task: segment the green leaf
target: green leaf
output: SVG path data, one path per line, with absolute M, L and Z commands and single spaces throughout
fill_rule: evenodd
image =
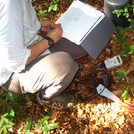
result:
M 122 12 L 120 13 L 123 13 L 125 11 L 122 9 L 118 11 Z
M 119 35 L 120 33 L 121 37 L 125 34 L 124 33 L 128 31 L 128 30 L 127 26 L 126 28 L 120 27 L 122 26 L 117 26 L 116 29 Z
M 18 97 L 19 96 L 10 92 L 7 92 L 7 97 L 6 95 L 7 99 L 14 101 L 16 101 L 16 100 Z
M 134 45 L 131 45 L 130 48 L 130 52 L 127 54 L 133 54 L 134 52 Z
M 55 120 L 55 123 L 61 121 L 62 119 L 63 118 L 59 118 Z
M 33 8 L 36 9 L 36 6 L 34 4 Z
M 118 81 L 119 81 L 124 77 L 122 76 L 116 76 L 115 80 Z
M 133 28 L 134 28 L 134 19 L 132 19 L 131 22 L 130 26 Z
M 26 132 L 31 128 L 32 124 L 33 123 L 29 123 L 25 125 L 23 131 Z
M 14 117 L 15 117 L 15 113 L 13 109 L 9 111 L 9 116 Z
M 27 117 L 26 120 L 27 123 L 34 121 L 29 117 Z
M 128 22 L 131 22 L 131 19 L 128 18 Z M 132 31 L 128 29 L 129 33 L 130 32 Z
M 1 117 L 0 124 L 0 129 L 2 127 L 3 123 L 3 119 Z
M 0 134 L 2 134 L 3 130 L 3 126 L 0 130 Z
M 116 36 L 116 38 L 120 40 L 121 39 L 122 41 L 123 35 L 124 34 L 117 33 Z
M 54 5 L 53 9 L 55 12 L 58 8 L 58 4 L 57 4 L 55 5 Z
M 52 116 L 52 110 L 49 110 L 49 116 Z
M 43 129 L 43 134 L 48 134 L 49 129 L 48 126 L 45 126 Z
M 44 116 L 43 119 L 43 121 L 48 121 L 46 120 L 50 119 L 50 116 Z
M 128 72 L 124 72 L 124 74 L 122 75 L 127 76 L 128 74 Z
M 120 26 L 117 26 L 116 29 L 118 33 L 123 34 L 125 33 L 123 32 L 124 30 L 124 28 Z
M 127 44 L 127 40 L 125 39 L 120 39 L 116 42 L 117 46 L 119 44 L 125 44 L 123 45 Z
M 8 128 L 13 127 L 15 124 L 12 122 L 8 122 L 8 125 L 5 126 Z
M 7 116 L 9 113 L 5 113 L 3 116 L 3 118 Z
M 116 14 L 118 13 L 118 10 L 115 10 L 111 13 Z
M 123 75 L 123 71 L 119 69 L 117 69 L 116 72 L 118 75 Z
M 30 134 L 30 132 L 26 132 L 25 134 Z
M 124 54 L 128 52 L 129 50 L 130 52 L 130 48 L 129 45 L 124 45 L 124 47 L 120 52 L 120 54 Z
M 128 8 L 126 6 L 124 9 L 124 12 L 128 12 Z
M 48 119 L 50 119 L 50 116 L 44 116 L 42 120 L 45 126 L 46 125 L 48 124 Z
M 31 101 L 30 101 L 26 103 L 27 106 L 31 106 L 33 102 Z
M 121 16 L 121 12 L 118 12 L 117 17 L 119 18 Z
M 48 121 L 46 120 L 43 121 L 44 125 L 48 125 Z
M 48 12 L 50 12 L 53 8 L 55 6 L 51 5 L 48 9 Z
M 124 86 L 124 87 L 127 91 L 130 87 L 130 84 L 128 83 L 127 82 Z
M 30 100 L 30 95 L 28 94 L 26 94 L 25 97 L 26 100 Z
M 3 128 L 4 134 L 7 134 L 7 128 L 5 127 Z
M 118 69 L 116 71 L 117 75 L 115 79 L 116 80 L 120 81 L 123 77 L 124 76 L 124 72 L 123 74 L 122 70 Z
M 131 17 L 130 16 L 130 15 L 131 14 L 127 13 L 122 14 L 127 18 Z
M 115 79 L 116 80 L 120 81 L 125 75 L 126 77 L 128 73 L 126 72 L 123 73 L 123 71 L 119 69 L 116 70 L 117 75 Z
M 42 14 L 44 12 L 41 10 L 40 9 L 39 14 Z
M 42 121 L 39 120 L 37 126 L 38 129 L 40 130 L 42 127 Z
M 49 129 L 54 129 L 58 128 L 58 125 L 55 123 L 51 123 L 47 125 L 51 128 Z
M 128 95 L 128 90 L 124 90 L 122 96 L 124 100 L 127 99 Z
M 121 15 L 121 11 L 119 10 L 114 10 L 112 13 L 117 15 L 118 19 Z
M 24 127 L 23 131 L 26 132 L 30 129 L 33 124 L 35 124 L 35 123 L 29 116 L 26 120 L 27 123 Z
M 9 122 L 9 119 L 7 118 L 3 118 L 3 121 L 7 123 Z

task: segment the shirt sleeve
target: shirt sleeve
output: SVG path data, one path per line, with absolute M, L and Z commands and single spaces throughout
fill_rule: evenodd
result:
M 12 72 L 19 72 L 26 68 L 25 67 L 28 58 L 31 54 L 31 51 L 28 49 L 27 48 L 24 43 L 24 36 L 23 13 L 23 9 L 22 5 L 21 0 L 0 0 L 0 62 L 2 66 L 2 68 L 6 68 L 8 70 Z

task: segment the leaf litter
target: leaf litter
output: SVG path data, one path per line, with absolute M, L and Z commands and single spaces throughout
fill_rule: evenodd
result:
M 102 77 L 105 74 L 107 74 L 109 78 L 110 88 L 108 89 L 121 99 L 122 99 L 121 95 L 122 95 L 124 88 L 124 81 L 115 81 L 116 73 L 117 68 L 106 70 L 100 70 L 96 67 L 105 60 L 114 56 L 118 55 L 122 48 L 122 45 L 116 45 L 117 38 L 114 34 L 109 42 L 100 55 L 97 60 L 93 60 L 90 56 L 85 57 L 76 61 L 79 65 L 80 68 L 74 79 L 70 85 L 65 91 L 78 97 L 78 104 L 72 108 L 68 110 L 64 111 L 60 111 L 55 109 L 48 109 L 47 107 L 43 107 L 38 104 L 37 100 L 33 95 L 33 101 L 31 105 L 25 109 L 26 113 L 36 122 L 44 116 L 49 114 L 49 110 L 52 110 L 52 114 L 50 119 L 50 123 L 54 121 L 58 118 L 62 118 L 62 120 L 57 123 L 59 127 L 56 129 L 49 132 L 51 134 L 134 134 L 134 114 L 121 106 L 110 100 L 97 94 L 96 88 L 99 84 L 103 84 Z M 129 73 L 127 77 L 130 83 L 132 88 L 134 89 L 134 53 L 130 56 L 124 54 L 122 55 L 123 59 L 123 64 L 122 69 Z M 52 11 L 50 12 L 48 17 L 44 18 L 47 19 L 56 20 L 66 11 L 69 6 L 69 1 L 65 0 L 59 0 L 59 7 L 56 12 Z M 50 0 L 36 0 L 32 3 L 36 6 L 36 11 L 48 9 Z M 104 4 L 102 0 L 84 0 L 88 3 L 103 11 L 104 11 Z M 16 121 L 15 129 L 15 133 L 23 134 L 23 128 L 25 124 L 25 119 L 22 119 L 21 123 L 18 126 L 18 121 Z M 129 95 L 126 102 L 130 103 L 134 105 L 134 98 L 129 90 Z M 35 123 L 30 130 L 31 133 L 35 133 L 39 134 L 42 132 L 38 130 Z M 134 42 L 134 30 L 128 36 L 129 42 Z

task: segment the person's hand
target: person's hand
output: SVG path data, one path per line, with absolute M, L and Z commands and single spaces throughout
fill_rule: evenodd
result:
M 47 20 L 45 21 L 40 21 L 41 25 L 41 29 L 40 30 L 44 32 L 47 32 L 49 28 L 50 27 L 54 27 L 52 28 L 56 27 L 56 24 L 52 21 Z
M 54 26 L 53 29 L 49 29 L 47 32 L 46 36 L 47 36 L 53 39 L 54 40 L 54 44 L 55 43 L 61 39 L 63 32 L 62 27 L 61 29 L 61 24 L 56 24 L 55 28 Z

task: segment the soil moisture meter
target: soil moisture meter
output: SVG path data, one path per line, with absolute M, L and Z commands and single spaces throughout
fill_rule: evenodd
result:
M 102 63 L 100 64 L 100 68 L 107 68 L 108 69 L 118 67 L 122 65 L 123 64 L 120 56 L 118 55 L 116 56 L 115 56 L 112 58 L 106 60 Z

